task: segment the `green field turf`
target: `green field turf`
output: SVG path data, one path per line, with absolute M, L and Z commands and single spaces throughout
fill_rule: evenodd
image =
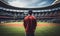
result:
M 23 24 L 23 22 L 11 22 L 9 23 L 3 23 L 6 24 Z M 48 24 L 48 22 L 37 22 L 37 24 Z
M 60 26 L 41 26 L 43 27 L 37 26 L 35 33 L 35 36 L 60 36 Z M 24 27 L 22 26 L 19 27 L 18 25 L 18 27 L 14 26 L 15 27 L 11 26 L 0 26 L 0 36 L 25 36 L 25 34 Z M 17 23 L 16 21 L 15 23 Z M 40 23 L 41 23 L 41 22 L 40 21 Z M 44 22 L 43 21 L 43 23 L 44 23 Z M 5 22 L 5 24 L 6 24 L 6 23 Z

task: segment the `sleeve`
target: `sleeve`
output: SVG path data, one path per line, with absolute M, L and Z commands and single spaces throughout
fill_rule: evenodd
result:
M 35 25 L 34 29 L 36 29 L 37 24 L 37 20 L 35 18 L 34 20 L 34 27 Z
M 33 21 L 32 25 L 33 24 L 32 28 L 33 26 L 33 30 L 35 30 L 37 25 L 37 22 L 35 18 L 34 17 Z
M 25 29 L 26 29 L 27 23 L 26 25 L 26 21 L 25 18 L 23 22 L 25 23 L 23 24 Z

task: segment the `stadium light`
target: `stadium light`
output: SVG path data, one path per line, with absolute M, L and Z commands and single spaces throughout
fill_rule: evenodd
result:
M 13 11 L 11 8 L 10 11 Z
M 21 11 L 17 10 L 15 11 L 19 12 Z
M 12 10 L 13 12 L 17 12 L 17 10 L 13 9 Z
M 28 12 L 30 10 L 24 10 L 24 12 Z
M 11 9 L 6 9 L 6 11 L 9 11 Z
M 3 10 L 6 10 L 6 8 L 3 8 Z
M 48 12 L 58 10 L 60 10 L 60 7 L 56 7 L 56 8 L 49 9 L 41 10 L 31 10 L 34 12 Z M 11 9 L 6 8 L 2 7 L 0 7 L 0 9 L 8 11 L 17 12 L 28 12 L 30 10 L 23 10 Z
M 49 10 L 44 10 L 46 12 Z
M 0 9 L 3 9 L 3 7 L 0 7 Z

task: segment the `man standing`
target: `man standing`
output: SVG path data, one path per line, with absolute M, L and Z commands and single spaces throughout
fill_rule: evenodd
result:
M 28 17 L 27 15 L 24 19 L 24 27 L 26 32 L 26 36 L 34 36 L 34 34 L 37 24 L 36 18 L 32 15 L 32 11 L 30 10 L 28 13 Z

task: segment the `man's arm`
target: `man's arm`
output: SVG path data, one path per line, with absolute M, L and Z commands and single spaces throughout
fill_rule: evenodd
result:
M 33 26 L 32 27 L 34 31 L 36 29 L 37 23 L 36 19 L 33 19 L 33 24 L 32 22 Z
M 34 29 L 36 29 L 37 24 L 37 20 L 35 18 L 34 20 Z
M 26 30 L 26 23 L 27 25 L 25 18 L 23 22 L 24 22 L 24 27 Z

